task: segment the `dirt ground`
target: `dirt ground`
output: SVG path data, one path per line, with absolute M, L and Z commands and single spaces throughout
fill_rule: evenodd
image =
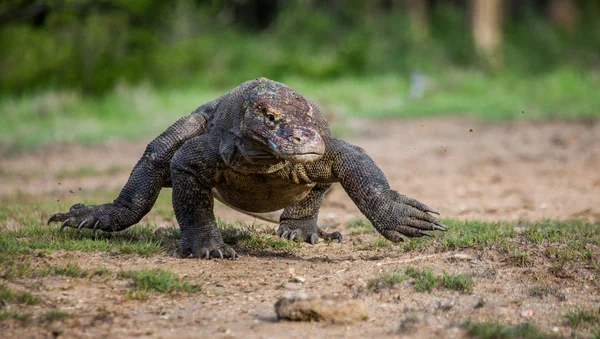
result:
M 78 316 L 44 327 L 4 327 L 5 336 L 51 336 L 53 332 L 69 337 L 105 336 L 118 337 L 353 337 L 460 337 L 466 334 L 458 325 L 468 317 L 475 320 L 494 320 L 514 324 L 524 321 L 521 312 L 533 310 L 532 321 L 546 332 L 567 336 L 570 332 L 561 316 L 565 311 L 581 305 L 597 309 L 600 304 L 599 277 L 584 275 L 569 280 L 548 276 L 548 262 L 535 259 L 536 265 L 528 267 L 507 266 L 498 253 L 470 249 L 459 252 L 423 254 L 399 251 L 393 246 L 382 249 L 358 250 L 352 245 L 354 237 L 342 224 L 361 215 L 340 186 L 334 186 L 321 208 L 321 219 L 337 221 L 345 240 L 343 244 L 304 245 L 290 255 L 248 254 L 235 261 L 173 259 L 166 254 L 149 258 L 137 256 L 57 251 L 42 259 L 51 264 L 70 262 L 92 269 L 101 264 L 113 271 L 146 267 L 163 267 L 204 285 L 202 293 L 178 295 L 155 295 L 144 301 L 124 300 L 124 282 L 50 277 L 35 282 L 38 295 L 48 302 L 35 306 L 42 309 L 57 306 Z M 457 218 L 463 220 L 508 221 L 554 219 L 582 219 L 591 221 L 600 220 L 600 120 L 580 122 L 533 122 L 485 123 L 463 118 L 444 118 L 396 121 L 351 120 L 346 123 L 347 140 L 364 148 L 384 171 L 393 188 L 440 211 L 443 218 Z M 0 158 L 0 196 L 10 204 L 12 196 L 32 195 L 52 201 L 70 196 L 70 191 L 118 190 L 126 181 L 129 171 L 145 148 L 146 142 L 108 142 L 94 146 L 54 145 L 32 153 Z M 367 303 L 370 315 L 369 321 L 345 325 L 276 321 L 273 305 L 284 293 L 297 291 L 362 299 Z M 447 290 L 419 293 L 407 286 L 376 292 L 366 290 L 366 282 L 381 273 L 405 268 L 409 265 L 431 268 L 438 271 L 474 273 L 476 282 L 471 295 Z M 540 279 L 546 279 L 559 292 L 546 298 L 530 296 L 528 292 Z M 253 222 L 251 218 L 219 205 L 215 213 L 224 220 Z M 409 316 L 418 318 L 418 326 L 401 326 Z M 305 278 L 304 282 L 290 282 L 296 276 Z M 157 218 L 157 226 L 171 226 Z M 491 277 L 485 275 L 491 268 L 497 273 Z

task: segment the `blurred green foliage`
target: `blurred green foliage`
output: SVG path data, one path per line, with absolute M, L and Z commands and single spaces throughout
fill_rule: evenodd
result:
M 346 76 L 367 76 L 392 73 L 406 74 L 413 69 L 431 73 L 452 68 L 474 68 L 486 71 L 474 52 L 466 10 L 448 1 L 440 1 L 429 9 L 429 38 L 417 41 L 410 33 L 407 14 L 399 8 L 374 6 L 382 1 L 287 1 L 213 0 L 209 1 L 113 0 L 75 0 L 51 1 L 18 0 L 0 4 L 0 91 L 7 93 L 21 93 L 41 90 L 70 88 L 93 94 L 107 93 L 119 83 L 150 83 L 160 87 L 196 85 L 230 87 L 245 80 L 262 76 L 278 79 L 294 76 L 320 80 Z M 549 23 L 538 10 L 522 8 L 518 17 L 510 18 L 504 25 L 505 37 L 502 49 L 505 71 L 529 75 L 567 66 L 582 69 L 598 68 L 600 61 L 600 20 L 596 17 L 600 6 L 597 1 L 579 1 L 580 14 L 576 30 L 567 32 Z

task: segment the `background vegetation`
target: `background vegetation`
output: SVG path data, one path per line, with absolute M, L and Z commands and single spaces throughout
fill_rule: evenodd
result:
M 331 113 L 377 116 L 409 116 L 446 113 L 470 113 L 490 118 L 553 117 L 588 117 L 597 115 L 600 99 L 595 93 L 600 86 L 600 3 L 592 0 L 489 0 L 375 0 L 371 1 L 313 0 L 282 1 L 278 0 L 195 1 L 125 0 L 20 0 L 0 3 L 0 45 L 9 47 L 0 49 L 0 148 L 16 149 L 53 141 L 93 141 L 110 137 L 138 137 L 157 133 L 177 117 L 185 114 L 204 102 L 246 80 L 262 76 L 282 81 L 313 97 Z M 128 122 L 138 125 L 140 118 L 147 118 L 139 133 Z M 75 131 L 66 135 L 63 131 L 76 126 Z

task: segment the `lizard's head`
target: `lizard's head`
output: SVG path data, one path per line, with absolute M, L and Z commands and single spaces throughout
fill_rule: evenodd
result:
M 247 102 L 242 129 L 243 134 L 257 142 L 268 152 L 277 158 L 302 163 L 314 161 L 322 157 L 325 152 L 325 143 L 316 126 L 313 117 L 313 109 L 306 98 L 287 87 L 272 81 L 261 82 Z

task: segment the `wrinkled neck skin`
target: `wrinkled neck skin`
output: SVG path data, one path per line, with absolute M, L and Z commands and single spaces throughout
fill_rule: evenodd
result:
M 222 138 L 219 150 L 219 152 L 226 166 L 239 172 L 248 174 L 255 173 L 273 173 L 285 167 L 287 161 L 278 157 L 271 153 L 265 150 L 263 145 L 253 140 L 242 137 L 229 133 L 226 137 Z

